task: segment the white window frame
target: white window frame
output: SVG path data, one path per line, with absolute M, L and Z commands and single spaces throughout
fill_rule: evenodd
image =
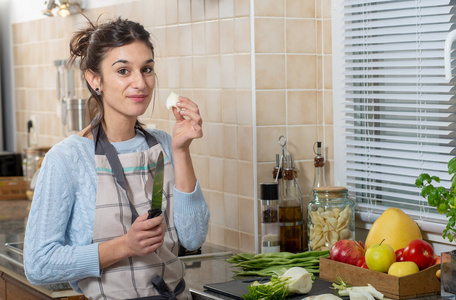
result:
M 344 34 L 343 7 L 343 1 L 337 0 L 331 0 L 332 32 L 332 59 L 333 81 L 333 107 L 334 129 L 334 181 L 335 185 L 346 186 L 346 176 L 345 172 L 346 168 L 346 142 L 344 138 L 344 113 L 345 109 L 344 102 L 344 67 L 343 38 Z M 425 222 L 418 222 L 423 234 L 423 238 L 429 241 L 433 244 L 436 253 L 453 250 L 456 243 L 450 243 L 447 239 L 443 239 L 441 234 L 445 226 L 441 224 L 436 224 Z M 356 239 L 364 241 L 365 237 L 373 222 L 379 217 L 380 213 L 369 214 L 357 211 L 356 214 Z

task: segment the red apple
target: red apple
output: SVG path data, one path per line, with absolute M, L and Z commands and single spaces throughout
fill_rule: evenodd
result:
M 358 259 L 365 255 L 365 251 L 363 247 L 357 242 L 352 240 L 339 240 L 331 247 L 330 252 L 330 259 L 337 261 L 354 265 L 357 265 Z
M 399 262 L 404 261 L 403 253 L 405 248 L 399 248 L 401 249 L 397 249 L 395 252 L 396 256 L 396 262 Z
M 369 269 L 367 265 L 365 260 L 365 256 L 363 256 L 359 258 L 357 262 L 357 266 L 362 268 Z

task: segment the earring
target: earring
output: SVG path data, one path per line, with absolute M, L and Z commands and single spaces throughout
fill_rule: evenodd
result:
M 102 95 L 101 94 L 101 92 L 99 88 L 96 88 L 95 91 L 98 96 Z

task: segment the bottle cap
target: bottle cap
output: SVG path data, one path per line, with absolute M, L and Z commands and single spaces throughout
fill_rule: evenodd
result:
M 261 200 L 275 200 L 279 199 L 278 192 L 278 183 L 276 182 L 268 182 L 266 183 L 260 183 L 260 194 Z

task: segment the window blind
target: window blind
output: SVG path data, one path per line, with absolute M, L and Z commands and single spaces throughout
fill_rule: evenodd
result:
M 447 35 L 454 25 L 452 20 L 455 1 L 445 0 L 344 0 L 343 5 L 343 76 L 344 108 L 343 129 L 345 148 L 344 160 L 346 183 L 352 197 L 356 199 L 358 210 L 380 212 L 389 207 L 399 207 L 417 219 L 445 223 L 446 219 L 429 206 L 414 183 L 419 174 L 426 172 L 440 177 L 444 186 L 450 186 L 450 178 L 447 172 L 447 162 L 456 155 L 455 108 L 454 85 L 449 83 L 444 78 L 444 43 Z

